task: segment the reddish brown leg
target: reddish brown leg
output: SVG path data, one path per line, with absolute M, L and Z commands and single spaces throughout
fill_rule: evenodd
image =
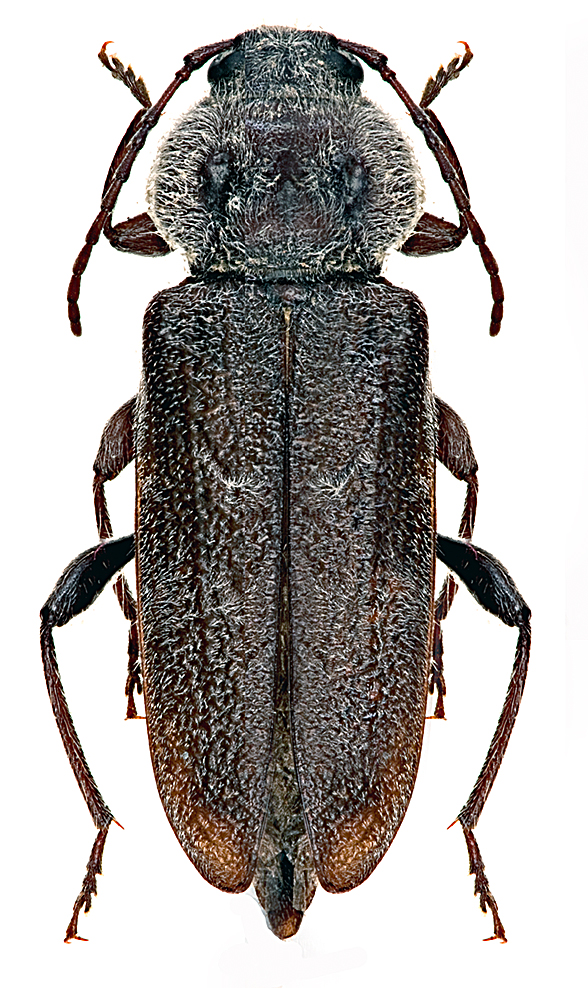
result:
M 467 540 L 471 539 L 474 527 L 477 503 L 478 484 L 477 475 L 478 465 L 474 455 L 470 437 L 465 423 L 447 403 L 435 396 L 438 432 L 437 437 L 437 458 L 457 479 L 465 481 L 468 486 L 458 536 Z M 445 715 L 443 698 L 446 692 L 443 670 L 443 639 L 441 623 L 446 617 L 453 602 L 458 586 L 452 576 L 448 575 L 443 585 L 435 604 L 434 619 L 433 653 L 429 691 L 431 695 L 437 690 L 437 698 L 433 719 L 444 719 Z
M 465 50 L 462 55 L 456 55 L 450 62 L 447 67 L 440 66 L 435 78 L 429 77 L 425 86 L 419 105 L 424 108 L 430 107 L 430 105 L 448 83 L 457 78 L 462 71 L 466 68 L 473 58 L 473 54 L 469 46 L 465 41 L 459 42 L 464 45 Z
M 103 232 L 113 247 L 121 251 L 133 253 L 142 256 L 164 256 L 170 252 L 170 248 L 157 231 L 153 222 L 147 213 L 143 213 L 112 226 L 110 213 L 106 218 L 104 223 Z M 113 178 L 143 120 L 144 115 L 143 111 L 139 111 L 127 129 L 116 151 L 109 168 L 103 191 L 103 196 L 108 189 Z
M 494 929 L 492 939 L 506 940 L 504 927 L 499 916 L 496 901 L 491 892 L 480 850 L 472 831 L 479 819 L 496 777 L 506 750 L 518 712 L 527 674 L 531 641 L 530 622 L 531 612 L 510 576 L 501 563 L 487 552 L 466 542 L 460 542 L 437 535 L 437 556 L 460 577 L 480 604 L 508 625 L 519 629 L 514 665 L 503 708 L 483 766 L 472 792 L 457 818 L 462 826 L 468 850 L 470 871 L 475 877 L 475 894 L 480 895 L 480 906 L 484 913 L 489 907 L 493 915 Z
M 111 42 L 106 42 L 102 46 L 98 55 L 100 62 L 110 71 L 114 78 L 122 82 L 145 108 L 150 108 L 152 104 L 147 88 L 142 77 L 136 77 L 134 71 L 130 65 L 125 69 L 124 65 L 115 54 L 111 55 L 105 51 Z M 433 80 L 429 80 L 429 84 Z
M 422 105 L 417 105 L 397 79 L 394 71 L 388 67 L 386 55 L 364 45 L 338 39 L 336 43 L 339 49 L 351 52 L 377 71 L 386 82 L 392 86 L 407 108 L 414 123 L 422 132 L 428 147 L 433 152 L 444 180 L 449 186 L 460 215 L 460 228 L 462 218 L 479 250 L 482 261 L 490 279 L 493 302 L 491 317 L 490 333 L 493 337 L 499 332 L 503 313 L 504 295 L 496 261 L 486 243 L 485 236 L 471 209 L 469 197 L 462 184 L 463 174 L 455 165 L 455 152 L 449 144 L 435 115 L 425 107 L 434 99 L 437 91 L 434 83 L 431 91 L 423 94 Z M 466 63 L 463 56 L 447 75 L 446 82 L 458 74 L 460 60 L 462 68 Z M 468 61 L 472 58 L 469 52 Z
M 108 826 L 100 829 L 94 842 L 80 893 L 75 902 L 72 917 L 66 931 L 64 942 L 67 943 L 74 939 L 86 941 L 86 937 L 82 937 L 77 933 L 79 916 L 83 906 L 86 913 L 91 909 L 92 895 L 97 895 L 97 886 L 96 879 L 97 875 L 102 874 L 102 859 L 105 841 L 108 831 Z
M 439 253 L 453 251 L 463 242 L 468 232 L 468 227 L 464 218 L 461 214 L 459 226 L 426 212 L 420 218 L 413 233 L 400 248 L 401 252 L 409 256 L 431 256 Z M 432 111 L 428 110 L 431 125 L 439 138 L 443 142 L 447 156 L 453 166 L 465 193 L 468 194 L 467 183 L 457 155 L 440 121 Z
M 113 247 L 120 251 L 132 253 L 141 256 L 164 256 L 170 252 L 170 248 L 158 232 L 148 213 L 143 213 L 112 226 L 109 218 L 105 223 L 103 232 Z
M 66 941 L 77 938 L 77 924 L 82 905 L 86 912 L 90 909 L 92 895 L 96 894 L 96 876 L 101 873 L 102 855 L 108 829 L 114 819 L 97 786 L 87 762 L 68 707 L 57 663 L 52 629 L 63 625 L 90 605 L 106 584 L 134 555 L 134 537 L 130 536 L 123 539 L 102 543 L 81 554 L 67 567 L 41 611 L 41 649 L 47 687 L 58 728 L 75 777 L 98 832 L 87 866 L 81 892 L 75 903 L 71 920 L 67 928 Z
M 467 234 L 468 230 L 464 220 L 462 219 L 459 226 L 432 214 L 425 212 L 420 218 L 413 233 L 405 242 L 399 250 L 404 254 L 410 256 L 431 256 L 456 249 L 462 242 Z
M 67 294 L 70 328 L 75 336 L 81 335 L 80 313 L 78 304 L 82 276 L 87 266 L 93 249 L 110 218 L 123 185 L 127 181 L 135 158 L 144 145 L 149 132 L 157 123 L 166 105 L 177 90 L 191 75 L 195 71 L 216 55 L 232 47 L 233 39 L 201 47 L 185 56 L 183 65 L 155 105 L 140 111 L 132 122 L 117 151 L 109 172 L 109 178 L 103 194 L 100 210 L 86 236 L 85 243 L 74 263 Z
M 104 540 L 112 538 L 113 532 L 105 498 L 104 485 L 106 481 L 114 479 L 134 459 L 133 423 L 136 401 L 135 396 L 117 410 L 108 422 L 103 432 L 97 456 L 94 465 L 94 480 L 93 484 L 96 519 L 100 538 Z M 136 719 L 137 714 L 134 696 L 135 689 L 139 695 L 142 691 L 139 655 L 136 604 L 125 577 L 121 574 L 116 581 L 113 588 L 125 617 L 130 623 L 128 650 L 128 672 L 125 690 L 127 698 L 127 719 Z
M 494 925 L 493 936 L 486 939 L 500 939 L 505 943 L 507 938 L 499 916 L 496 901 L 491 893 L 480 850 L 472 831 L 479 819 L 496 777 L 506 750 L 518 712 L 527 674 L 531 641 L 529 608 L 524 605 L 527 613 L 522 615 L 518 623 L 519 634 L 514 665 L 502 712 L 483 766 L 475 785 L 465 805 L 458 816 L 468 848 L 470 873 L 475 876 L 474 894 L 480 894 L 480 907 L 485 913 L 488 906 L 492 913 Z

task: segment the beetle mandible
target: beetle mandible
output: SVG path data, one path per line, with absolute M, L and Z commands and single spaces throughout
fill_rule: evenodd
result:
M 493 938 L 506 938 L 473 832 L 507 747 L 524 685 L 530 645 L 530 611 L 501 563 L 471 542 L 477 499 L 477 467 L 467 429 L 457 414 L 429 389 L 427 319 L 419 299 L 380 277 L 384 254 L 393 247 L 418 256 L 453 250 L 471 232 L 490 277 L 493 299 L 491 334 L 499 331 L 503 300 L 498 268 L 470 206 L 467 185 L 453 146 L 429 104 L 472 58 L 469 48 L 427 83 L 420 106 L 413 102 L 379 52 L 320 32 L 263 27 L 192 52 L 154 107 L 143 82 L 102 48 L 99 58 L 143 103 L 113 158 L 99 212 L 74 267 L 68 298 L 73 333 L 81 334 L 78 300 L 81 276 L 101 232 L 118 249 L 151 256 L 181 248 L 191 268 L 186 281 L 155 296 L 145 314 L 141 389 L 107 423 L 95 464 L 94 496 L 100 543 L 70 562 L 42 610 L 41 642 L 47 685 L 65 748 L 98 832 L 65 939 L 77 938 L 79 911 L 89 909 L 112 816 L 92 777 L 68 710 L 56 662 L 52 631 L 91 604 L 111 577 L 129 625 L 128 717 L 136 716 L 134 692 L 144 690 L 150 750 L 161 800 L 181 846 L 207 881 L 232 893 L 253 884 L 272 931 L 281 939 L 294 935 L 319 883 L 332 893 L 351 889 L 366 879 L 386 852 L 402 820 L 412 793 L 419 761 L 428 692 L 437 692 L 436 716 L 443 717 L 442 626 L 457 588 L 449 575 L 436 602 L 432 596 L 436 555 L 457 575 L 485 608 L 519 631 L 514 668 L 500 720 L 475 787 L 459 816 L 482 909 L 493 912 Z M 412 150 L 396 124 L 362 94 L 360 58 L 394 86 L 433 152 L 460 212 L 459 226 L 423 212 L 424 189 Z M 177 123 L 158 151 L 148 187 L 149 212 L 112 226 L 111 213 L 135 158 L 173 93 L 198 68 L 209 60 L 210 93 Z M 435 534 L 435 457 L 468 486 L 458 540 Z M 135 534 L 114 540 L 103 487 L 135 458 L 137 478 Z M 138 605 L 119 570 L 136 555 Z

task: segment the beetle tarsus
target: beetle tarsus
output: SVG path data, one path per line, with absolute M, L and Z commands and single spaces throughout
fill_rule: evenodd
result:
M 107 41 L 102 46 L 98 54 L 98 58 L 103 66 L 108 69 L 115 79 L 121 81 L 144 107 L 148 109 L 152 105 L 147 88 L 142 77 L 136 77 L 134 71 L 130 65 L 125 69 L 124 65 L 116 55 L 109 56 L 106 51 L 107 46 L 113 42 Z
M 457 78 L 462 71 L 466 68 L 473 58 L 473 53 L 466 41 L 458 42 L 464 45 L 466 50 L 463 55 L 456 55 L 449 63 L 446 68 L 441 65 L 438 70 L 435 79 L 430 76 L 425 85 L 420 102 L 420 107 L 427 108 L 440 93 L 447 83 Z
M 484 938 L 488 942 L 499 938 L 503 943 L 507 942 L 504 927 L 499 917 L 497 903 L 490 890 L 489 883 L 485 871 L 484 863 L 477 842 L 471 829 L 467 828 L 462 823 L 462 828 L 468 849 L 469 861 L 469 873 L 475 876 L 474 894 L 480 897 L 479 905 L 483 913 L 487 913 L 488 907 L 493 915 L 494 932 L 492 937 Z
M 68 926 L 64 940 L 67 943 L 74 939 L 85 941 L 88 939 L 80 936 L 77 931 L 79 916 L 83 906 L 85 913 L 89 912 L 92 902 L 92 896 L 97 894 L 96 876 L 102 873 L 102 859 L 104 846 L 110 823 L 100 829 L 95 839 L 87 866 L 86 873 L 82 885 L 82 889 L 75 902 L 71 920 Z
M 432 696 L 437 690 L 437 698 L 433 716 L 427 719 L 445 719 L 444 701 L 443 699 L 446 694 L 446 686 L 443 673 L 443 641 L 442 630 L 438 614 L 439 606 L 439 602 L 443 597 L 443 592 L 447 585 L 447 580 L 442 590 L 435 609 L 434 624 L 433 651 L 430 677 L 428 690 Z
M 135 689 L 137 694 L 141 694 L 143 690 L 140 666 L 139 646 L 138 637 L 138 628 L 136 618 L 131 621 L 131 626 L 129 630 L 128 655 L 128 673 L 125 688 L 125 694 L 127 698 L 127 708 L 126 719 L 145 719 L 137 713 L 134 697 Z

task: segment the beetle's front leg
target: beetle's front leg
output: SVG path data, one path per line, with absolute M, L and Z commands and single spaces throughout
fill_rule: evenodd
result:
M 527 674 L 531 639 L 530 622 L 531 612 L 506 569 L 497 559 L 484 550 L 471 544 L 437 535 L 437 557 L 457 574 L 480 604 L 510 627 L 517 627 L 519 631 L 513 670 L 501 714 L 483 766 L 472 792 L 457 818 L 461 824 L 468 849 L 470 873 L 475 875 L 475 894 L 480 894 L 480 905 L 484 913 L 490 907 L 494 923 L 494 939 L 506 940 L 504 928 L 499 916 L 496 901 L 491 893 L 482 858 L 473 830 L 479 819 L 503 759 L 518 712 Z
M 91 548 L 74 559 L 65 570 L 41 611 L 41 647 L 46 682 L 54 714 L 70 764 L 95 825 L 99 831 L 92 848 L 81 890 L 75 902 L 72 916 L 64 940 L 81 939 L 77 933 L 77 922 L 82 906 L 86 912 L 90 909 L 92 895 L 96 893 L 96 876 L 101 873 L 102 855 L 108 829 L 114 818 L 99 790 L 88 765 L 69 710 L 58 668 L 52 632 L 53 628 L 65 625 L 70 619 L 84 610 L 94 601 L 106 584 L 134 555 L 134 535 L 110 541 Z
M 462 418 L 446 403 L 435 395 L 437 426 L 437 458 L 457 479 L 465 481 L 467 485 L 466 497 L 458 534 L 460 538 L 471 540 L 474 526 L 477 504 L 478 485 L 477 474 L 478 466 L 473 450 L 468 430 Z M 458 585 L 450 575 L 446 579 L 435 603 L 434 622 L 433 654 L 429 691 L 432 695 L 437 689 L 437 699 L 433 718 L 444 719 L 444 705 L 443 700 L 446 690 L 443 673 L 443 642 L 441 622 L 446 618 L 456 593 Z
M 94 464 L 94 480 L 93 484 L 95 512 L 98 532 L 101 539 L 110 539 L 113 535 L 112 527 L 107 507 L 104 489 L 105 482 L 118 476 L 122 471 L 134 459 L 134 442 L 133 425 L 137 400 L 135 396 L 120 407 L 110 419 L 104 429 Z M 134 698 L 135 689 L 140 695 L 142 688 L 140 669 L 136 604 L 125 577 L 120 575 L 114 585 L 114 590 L 125 617 L 130 623 L 128 649 L 128 673 L 125 688 L 127 699 L 127 719 L 136 719 L 137 713 Z
M 454 250 L 463 242 L 468 232 L 468 227 L 464 217 L 460 214 L 459 226 L 425 211 L 420 218 L 413 232 L 400 249 L 403 254 L 410 256 L 430 256 Z M 439 120 L 433 112 L 427 109 L 429 124 L 443 143 L 444 151 L 454 168 L 463 190 L 467 196 L 468 190 L 466 180 L 458 158 L 453 146 Z
M 115 249 L 143 256 L 163 256 L 170 252 L 170 248 L 159 234 L 152 220 L 146 212 L 116 224 L 113 228 L 110 214 L 106 218 L 103 229 L 104 235 Z M 106 50 L 109 41 L 102 46 L 98 56 L 101 62 L 111 73 L 114 77 L 124 83 L 146 110 L 152 105 L 148 92 L 142 77 L 137 78 L 131 66 L 125 68 L 116 55 L 110 56 Z M 121 164 L 144 120 L 145 110 L 138 112 L 131 122 L 116 151 L 108 172 L 103 191 L 103 196 L 107 193 L 114 176 Z

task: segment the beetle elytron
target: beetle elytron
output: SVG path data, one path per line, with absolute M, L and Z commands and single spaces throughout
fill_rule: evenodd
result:
M 70 762 L 98 831 L 66 938 L 76 938 L 79 911 L 89 909 L 112 815 L 97 789 L 70 717 L 55 660 L 52 631 L 89 605 L 113 575 L 136 555 L 138 607 L 121 575 L 114 586 L 130 626 L 128 716 L 135 716 L 134 691 L 144 689 L 151 756 L 161 799 L 180 844 L 207 881 L 234 893 L 253 883 L 271 929 L 282 939 L 295 933 L 318 885 L 337 893 L 364 882 L 386 851 L 407 809 L 418 768 L 428 690 L 438 693 L 436 716 L 444 716 L 441 628 L 457 587 L 450 576 L 436 604 L 432 598 L 436 555 L 460 576 L 482 605 L 519 631 L 514 671 L 494 739 L 474 790 L 460 815 L 482 909 L 493 911 L 494 937 L 505 938 L 473 831 L 502 760 L 522 694 L 530 644 L 529 610 L 500 562 L 470 543 L 475 513 L 478 469 L 464 423 L 429 390 L 427 318 L 418 299 L 379 276 L 385 254 L 392 246 L 417 256 L 452 250 L 471 232 L 490 277 L 493 297 L 491 334 L 498 332 L 503 306 L 498 269 L 470 207 L 467 186 L 454 149 L 429 104 L 471 58 L 470 48 L 427 84 L 420 106 L 415 105 L 378 52 L 319 32 L 264 27 L 192 52 L 160 100 L 152 107 L 144 83 L 102 48 L 99 58 L 143 103 L 114 156 L 98 216 L 76 263 L 68 297 L 73 332 L 81 333 L 77 302 L 82 274 L 101 231 L 117 249 L 153 256 L 181 248 L 189 261 L 190 277 L 153 298 L 145 317 L 141 389 L 107 424 L 95 465 L 94 495 L 101 542 L 69 564 L 42 611 L 42 649 L 49 694 Z M 423 212 L 423 186 L 411 149 L 397 126 L 361 93 L 362 69 L 356 55 L 395 87 L 435 155 L 461 215 L 459 227 Z M 137 153 L 177 87 L 209 59 L 210 94 L 180 120 L 161 146 L 148 186 L 149 212 L 112 227 L 110 215 Z M 459 541 L 435 535 L 435 457 L 468 485 Z M 114 541 L 103 486 L 136 459 L 136 534 Z

